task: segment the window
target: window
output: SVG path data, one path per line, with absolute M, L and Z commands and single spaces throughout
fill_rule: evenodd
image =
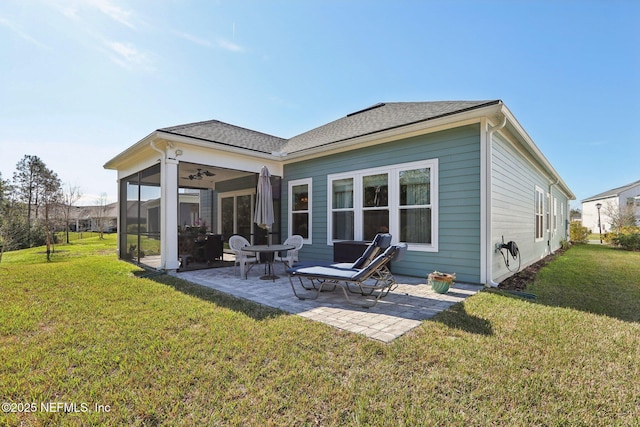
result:
M 558 222 L 557 213 L 557 208 L 558 202 L 557 204 L 557 200 L 554 196 L 553 201 L 553 229 L 555 233 L 557 230 L 557 220 Z
M 535 210 L 534 218 L 535 224 L 535 240 L 538 241 L 544 239 L 544 226 L 543 222 L 544 214 L 544 192 L 541 188 L 536 186 L 535 189 L 535 200 L 534 198 Z
M 341 240 L 372 240 L 378 232 L 390 232 L 396 240 L 409 243 L 412 250 L 437 251 L 437 217 L 436 213 L 437 201 L 437 160 L 428 160 L 332 175 L 328 176 L 328 189 L 331 201 L 328 214 L 328 244 Z
M 354 201 L 353 178 L 341 179 L 332 181 L 332 201 L 331 205 L 332 209 L 331 222 L 333 226 L 331 234 L 334 240 L 350 240 L 354 239 Z
M 550 209 L 551 203 L 550 194 L 547 194 L 546 201 L 546 231 L 549 232 L 550 230 L 551 221 L 550 214 Z
M 633 207 L 634 205 L 638 205 L 638 201 L 640 201 L 640 198 L 629 197 L 628 199 L 627 197 L 626 205 L 629 207 Z
M 226 239 L 235 234 L 241 235 L 250 241 L 253 239 L 253 216 L 255 201 L 255 190 L 241 190 L 243 191 L 218 193 L 218 205 L 221 213 L 219 219 L 218 228 Z
M 399 172 L 400 210 L 400 240 L 404 242 L 412 242 L 428 244 L 432 243 L 431 229 L 430 184 L 430 168 L 419 168 L 421 169 L 403 170 Z
M 312 206 L 311 196 L 312 178 L 290 181 L 288 185 L 289 203 L 289 209 L 288 228 L 291 234 L 297 234 L 302 236 L 305 243 L 310 244 L 311 242 L 310 228 L 311 223 L 311 211 L 310 206 Z
M 364 240 L 372 240 L 378 232 L 388 231 L 389 227 L 388 188 L 388 173 L 363 176 L 362 180 L 363 210 L 363 222 L 362 235 Z

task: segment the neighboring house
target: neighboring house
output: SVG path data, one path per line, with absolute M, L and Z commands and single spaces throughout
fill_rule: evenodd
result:
M 102 206 L 97 205 L 93 206 L 80 206 L 71 208 L 69 218 L 69 226 L 72 231 L 100 231 L 100 227 L 105 232 L 112 232 L 117 229 L 118 203 L 112 203 Z
M 628 209 L 632 210 L 636 220 L 636 224 L 640 226 L 640 180 L 621 187 L 615 188 L 582 200 L 582 225 L 586 227 L 596 234 L 600 231 L 598 220 L 599 213 L 602 229 L 602 233 L 609 232 L 612 227 L 610 214 L 620 212 L 621 209 Z M 598 204 L 601 206 L 598 211 Z
M 159 238 L 149 233 L 151 225 L 159 230 L 160 269 L 178 269 L 178 235 L 185 226 L 204 226 L 206 231 L 225 235 L 241 234 L 256 243 L 265 237 L 252 221 L 258 172 L 265 164 L 271 171 L 276 222 L 272 230 L 274 241 L 281 241 L 291 234 L 301 234 L 306 242 L 299 255 L 301 260 L 332 260 L 334 242 L 371 239 L 378 231 L 389 230 L 395 242 L 404 241 L 410 245 L 405 259 L 392 264 L 395 273 L 424 277 L 433 270 L 456 273 L 459 281 L 491 285 L 511 275 L 498 248 L 502 242 L 515 241 L 520 249 L 522 268 L 559 248 L 563 240 L 568 240 L 569 201 L 576 197 L 501 100 L 482 101 L 379 103 L 287 140 L 214 120 L 158 129 L 106 163 L 104 168 L 118 170 L 120 210 L 119 221 L 119 249 L 122 257 L 133 241 Z M 199 193 L 197 224 L 185 224 L 185 217 L 193 218 L 178 208 L 180 194 Z M 144 205 L 160 206 L 159 214 L 145 218 Z M 144 222 L 148 225 L 146 231 L 138 226 Z M 136 260 L 145 263 L 139 253 Z

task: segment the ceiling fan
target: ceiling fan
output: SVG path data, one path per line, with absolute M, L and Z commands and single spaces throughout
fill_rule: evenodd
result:
M 190 174 L 187 176 L 182 178 L 185 178 L 183 179 L 196 180 L 201 180 L 206 176 L 208 177 L 215 176 L 215 173 L 205 170 L 203 171 L 202 169 L 198 168 L 196 173 L 194 174 Z

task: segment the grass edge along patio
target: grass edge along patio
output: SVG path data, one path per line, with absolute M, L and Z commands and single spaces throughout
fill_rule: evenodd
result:
M 56 402 L 109 406 L 110 412 L 4 412 L 0 418 L 6 425 L 381 425 L 490 425 L 519 426 L 542 425 L 606 425 L 635 426 L 640 415 L 640 317 L 640 254 L 598 245 L 574 246 L 544 268 L 528 291 L 538 295 L 536 303 L 485 289 L 388 344 L 243 300 L 164 274 L 149 276 L 147 271 L 116 259 L 114 234 L 103 239 L 93 238 L 58 246 L 50 262 L 46 262 L 42 247 L 5 253 L 0 269 L 0 290 L 4 297 L 0 318 L 0 388 L 5 403 Z

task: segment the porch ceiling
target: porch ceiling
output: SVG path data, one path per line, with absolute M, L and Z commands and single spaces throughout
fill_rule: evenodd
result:
M 178 168 L 179 176 L 178 187 L 189 188 L 195 188 L 210 189 L 215 188 L 215 183 L 253 175 L 254 173 L 202 164 L 197 164 L 185 162 L 180 162 Z

